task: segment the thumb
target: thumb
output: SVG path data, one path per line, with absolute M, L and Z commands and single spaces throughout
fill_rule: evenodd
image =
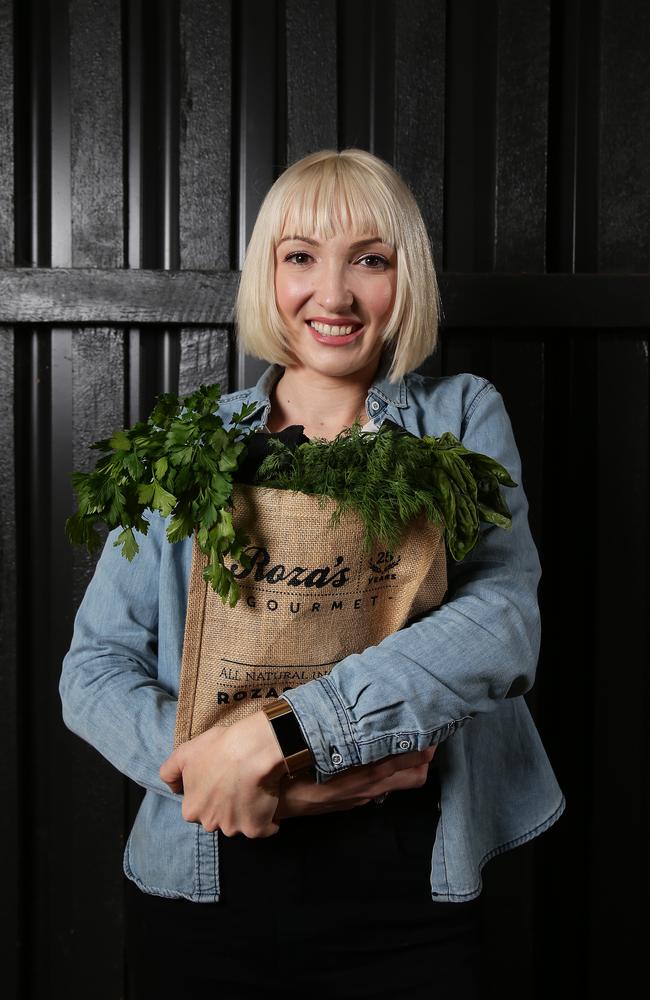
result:
M 161 778 L 170 788 L 174 793 L 180 793 L 183 791 L 182 770 L 179 753 L 176 751 L 164 761 L 159 770 L 159 774 Z

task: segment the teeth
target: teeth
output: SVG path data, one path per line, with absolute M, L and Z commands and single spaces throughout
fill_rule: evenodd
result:
M 314 321 L 310 321 L 309 325 L 322 335 L 329 336 L 344 336 L 349 334 L 357 327 L 353 326 L 333 326 Z

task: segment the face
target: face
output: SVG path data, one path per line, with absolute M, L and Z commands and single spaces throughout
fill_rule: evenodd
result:
M 372 233 L 362 235 L 342 231 L 328 241 L 311 234 L 284 233 L 276 249 L 275 264 L 275 286 L 277 307 L 286 326 L 288 346 L 297 366 L 334 377 L 374 375 L 384 345 L 381 336 L 391 314 L 396 292 L 396 250 L 382 242 Z

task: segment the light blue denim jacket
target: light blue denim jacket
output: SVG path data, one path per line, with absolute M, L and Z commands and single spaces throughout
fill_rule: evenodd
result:
M 522 486 L 503 490 L 514 517 L 511 532 L 483 524 L 479 544 L 461 564 L 448 559 L 449 589 L 446 602 L 364 652 L 345 657 L 327 675 L 283 692 L 293 707 L 316 762 L 317 781 L 323 782 L 349 767 L 439 743 L 435 758 L 441 781 L 441 816 L 432 850 L 431 890 L 434 901 L 462 902 L 476 897 L 482 889 L 481 869 L 489 859 L 542 833 L 561 816 L 566 804 L 524 698 L 534 681 L 539 649 L 540 627 L 537 599 L 540 565 L 528 523 L 528 505 Z M 181 818 L 181 798 L 160 781 L 159 768 L 172 749 L 191 557 L 191 539 L 171 545 L 165 538 L 165 520 L 150 513 L 151 527 L 130 565 L 113 545 L 117 530 L 109 536 L 76 618 L 72 645 L 64 660 L 60 686 L 65 724 L 147 791 L 125 849 L 124 870 L 144 891 L 159 895 L 207 902 L 220 900 L 219 836 Z M 388 418 L 418 436 L 453 432 L 470 449 L 495 457 L 521 485 L 520 459 L 502 397 L 490 382 L 469 373 L 434 379 L 411 373 L 394 385 L 387 381 L 385 359 L 366 398 L 367 415 L 378 427 Z M 219 411 L 226 421 L 246 403 L 257 403 L 247 423 L 264 427 L 270 411 L 270 393 L 283 368 L 271 365 L 253 388 L 223 396 Z

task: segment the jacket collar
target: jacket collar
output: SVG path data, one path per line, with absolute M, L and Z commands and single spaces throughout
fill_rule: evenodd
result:
M 396 420 L 400 409 L 408 408 L 408 396 L 405 378 L 401 377 L 398 382 L 392 383 L 388 381 L 387 376 L 391 361 L 391 355 L 384 353 L 374 379 L 368 391 L 365 409 L 376 425 L 380 426 L 384 419 L 389 418 L 401 424 L 402 420 Z M 250 414 L 245 423 L 259 422 L 265 426 L 270 410 L 270 399 L 273 388 L 283 373 L 284 367 L 278 364 L 272 364 L 263 372 L 251 393 L 250 402 L 255 405 L 255 410 Z

